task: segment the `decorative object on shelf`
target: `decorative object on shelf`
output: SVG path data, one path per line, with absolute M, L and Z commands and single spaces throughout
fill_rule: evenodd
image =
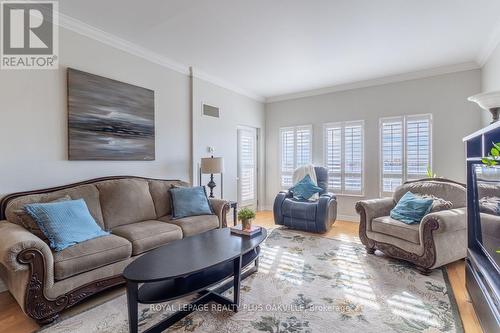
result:
M 222 157 L 216 157 L 212 156 L 209 158 L 202 158 L 200 166 L 200 186 L 201 184 L 201 174 L 210 174 L 210 180 L 207 185 L 210 189 L 210 193 L 209 197 L 214 199 L 213 190 L 216 186 L 214 179 L 214 174 L 221 174 L 221 199 L 223 196 L 223 179 L 224 165 L 224 161 Z
M 252 221 L 255 217 L 256 215 L 254 211 L 249 208 L 242 208 L 238 213 L 238 218 L 242 223 L 244 231 L 245 230 L 250 230 L 252 227 Z
M 229 228 L 231 229 L 231 233 L 237 235 L 248 236 L 251 238 L 258 235 L 262 232 L 262 227 L 258 226 L 252 226 L 248 229 L 244 229 L 243 225 L 240 224 Z
M 500 103 L 500 91 L 495 91 L 491 92 L 482 93 L 472 96 L 468 98 L 469 101 L 477 103 L 482 109 L 489 111 L 492 115 L 492 123 L 499 121 Z
M 154 91 L 144 88 L 106 78 L 77 70 L 68 67 L 67 75 L 68 103 L 68 160 L 155 160 Z
M 482 158 L 482 163 L 488 166 L 492 166 L 497 165 L 500 160 L 500 142 L 496 143 L 492 142 L 493 147 L 491 148 L 489 153 L 488 156 Z

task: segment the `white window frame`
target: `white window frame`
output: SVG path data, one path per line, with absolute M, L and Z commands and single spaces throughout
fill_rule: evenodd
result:
M 340 160 L 341 170 L 340 174 L 341 180 L 341 189 L 333 189 L 329 188 L 329 190 L 338 195 L 359 197 L 363 197 L 365 193 L 365 124 L 364 120 L 359 120 L 355 121 L 336 122 L 326 123 L 323 126 L 323 163 L 326 167 L 328 158 L 327 139 L 327 131 L 331 128 L 341 128 L 341 156 Z M 345 169 L 345 128 L 351 125 L 361 126 L 361 151 L 362 149 L 361 158 L 361 191 L 350 191 L 345 189 L 345 180 L 346 176 Z M 332 174 L 328 171 L 329 176 Z
M 408 179 L 407 154 L 407 129 L 408 121 L 422 119 L 429 120 L 429 166 L 432 171 L 433 163 L 433 119 L 432 114 L 417 114 L 415 115 L 404 115 L 400 116 L 379 118 L 379 191 L 381 197 L 392 197 L 393 192 L 384 191 L 383 186 L 383 181 L 384 177 L 383 170 L 383 134 L 382 132 L 384 123 L 393 121 L 398 121 L 402 123 L 402 155 L 403 159 L 402 164 L 402 170 L 401 179 L 403 185 Z M 396 178 L 400 177 L 393 177 Z
M 312 149 L 314 136 L 312 123 L 306 125 L 302 125 L 283 127 L 279 127 L 279 153 L 278 151 L 280 161 L 279 166 L 279 185 L 281 189 L 286 190 L 289 188 L 283 185 L 282 182 L 283 171 L 282 168 L 283 163 L 282 158 L 283 157 L 282 152 L 283 143 L 282 140 L 282 131 L 288 131 L 293 130 L 294 134 L 293 162 L 293 167 L 294 171 L 297 167 L 297 131 L 301 129 L 308 129 L 310 132 L 310 139 L 309 146 L 310 158 L 308 164 L 312 164 L 313 153 Z M 293 170 L 290 175 L 293 177 Z

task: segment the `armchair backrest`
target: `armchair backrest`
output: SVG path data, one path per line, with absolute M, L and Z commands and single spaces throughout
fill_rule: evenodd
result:
M 415 194 L 430 195 L 449 201 L 453 204 L 453 208 L 460 208 L 466 206 L 466 189 L 465 185 L 449 180 L 441 178 L 429 178 L 413 181 L 409 181 L 398 187 L 394 193 L 393 198 L 397 203 L 405 193 L 409 191 Z
M 319 194 L 321 195 L 328 192 L 328 172 L 327 168 L 319 166 L 315 166 L 315 170 L 318 186 L 322 188 L 324 190 Z

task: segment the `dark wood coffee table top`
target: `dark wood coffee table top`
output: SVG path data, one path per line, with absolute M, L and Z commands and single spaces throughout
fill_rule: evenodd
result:
M 228 227 L 223 229 L 216 229 L 197 235 L 178 240 L 160 247 L 149 252 L 138 258 L 125 268 L 123 275 L 127 280 L 140 283 L 145 282 L 153 282 L 182 277 L 195 273 L 234 259 L 254 249 L 266 239 L 267 233 L 266 229 L 262 227 L 262 233 L 252 238 L 243 236 L 233 235 Z

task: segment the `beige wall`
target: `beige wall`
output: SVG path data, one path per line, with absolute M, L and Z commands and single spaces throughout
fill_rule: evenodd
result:
M 496 49 L 492 54 L 482 69 L 482 91 L 485 92 L 500 90 L 500 45 L 498 45 Z M 491 115 L 488 111 L 483 111 L 482 116 L 482 123 L 484 127 L 489 124 L 491 120 Z
M 60 70 L 34 70 L 0 71 L 0 149 L 2 156 L 0 162 L 0 195 L 12 192 L 57 185 L 97 177 L 112 175 L 134 175 L 164 178 L 178 178 L 189 181 L 190 145 L 189 81 L 187 76 L 152 63 L 64 29 L 60 29 Z M 142 161 L 125 162 L 121 161 L 67 161 L 67 124 L 66 67 L 70 67 L 155 90 L 156 160 L 148 162 Z
M 266 204 L 271 208 L 276 193 L 279 191 L 279 127 L 307 124 L 313 124 L 313 163 L 323 165 L 323 124 L 327 122 L 358 120 L 365 120 L 365 198 L 374 198 L 379 196 L 379 136 L 378 132 L 379 118 L 407 114 L 433 113 L 433 169 L 438 175 L 461 181 L 465 181 L 464 152 L 462 137 L 473 132 L 481 127 L 480 111 L 476 105 L 467 101 L 467 97 L 480 91 L 481 78 L 479 69 L 462 72 L 365 88 L 351 90 L 279 102 L 271 103 L 266 106 L 266 155 L 267 197 Z M 339 196 L 339 214 L 342 219 L 357 219 L 354 204 L 360 197 Z
M 225 167 L 224 180 L 224 198 L 237 201 L 237 126 L 248 126 L 258 129 L 263 135 L 265 121 L 264 104 L 237 94 L 231 91 L 217 87 L 205 81 L 194 78 L 193 83 L 193 178 L 198 181 L 199 164 L 201 157 L 209 157 L 208 147 L 213 147 L 215 151 L 214 156 L 224 156 Z M 220 118 L 202 116 L 202 102 L 220 108 Z M 258 161 L 261 166 L 259 170 L 264 171 L 264 138 L 261 134 Z M 264 184 L 265 176 L 261 171 L 258 181 L 258 197 L 263 199 L 265 188 Z M 215 176 L 217 186 L 214 190 L 214 196 L 220 196 L 220 183 L 219 176 Z M 209 180 L 208 175 L 204 175 L 201 183 L 206 184 Z
M 264 104 L 199 79 L 194 81 L 196 103 L 194 109 L 197 116 L 192 119 L 190 100 L 190 81 L 187 75 L 169 69 L 65 29 L 60 28 L 60 69 L 55 71 L 45 70 L 0 71 L 0 153 L 0 195 L 13 192 L 58 185 L 96 177 L 112 175 L 134 175 L 163 178 L 177 178 L 190 181 L 192 161 L 198 160 L 208 143 L 215 146 L 227 159 L 225 191 L 229 198 L 235 198 L 236 187 L 235 136 L 237 125 L 244 124 L 264 129 Z M 66 67 L 70 67 L 155 90 L 156 161 L 67 161 L 67 124 Z M 201 99 L 221 106 L 223 116 L 219 122 L 211 123 L 200 116 Z M 192 153 L 197 153 L 193 160 Z M 196 128 L 193 133 L 192 126 Z

